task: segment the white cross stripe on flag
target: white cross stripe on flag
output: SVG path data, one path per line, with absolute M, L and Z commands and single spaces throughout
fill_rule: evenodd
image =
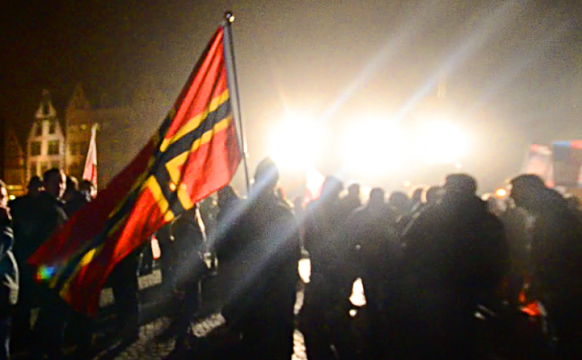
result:
M 94 124 L 92 128 L 91 138 L 87 155 L 85 164 L 82 179 L 91 181 L 97 187 L 97 156 L 96 139 L 96 135 L 98 127 L 98 124 Z

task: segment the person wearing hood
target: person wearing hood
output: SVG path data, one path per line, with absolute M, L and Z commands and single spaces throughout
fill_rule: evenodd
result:
M 407 313 L 410 338 L 408 358 L 426 358 L 441 359 L 460 358 L 469 359 L 474 356 L 474 314 L 479 304 L 497 304 L 496 292 L 499 288 L 508 269 L 509 251 L 502 224 L 499 219 L 489 212 L 485 203 L 476 196 L 477 184 L 474 178 L 465 174 L 453 174 L 446 177 L 442 199 L 439 205 L 428 208 L 418 216 L 403 234 L 406 244 L 403 262 L 406 280 L 405 294 L 411 307 Z

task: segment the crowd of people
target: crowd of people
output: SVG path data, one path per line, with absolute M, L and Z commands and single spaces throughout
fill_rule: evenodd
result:
M 536 175 L 522 175 L 511 180 L 508 199 L 478 198 L 476 179 L 466 174 L 450 174 L 442 185 L 418 189 L 410 195 L 395 191 L 388 196 L 382 188 L 373 188 L 364 204 L 359 184 L 350 184 L 345 194 L 343 182 L 332 176 L 325 178 L 320 197 L 304 206 L 302 198 L 290 203 L 279 188 L 279 172 L 275 163 L 267 158 L 258 165 L 249 198 L 241 198 L 229 185 L 217 192 L 216 204 L 210 197 L 158 231 L 163 285 L 173 298 L 170 327 L 165 335 L 177 338 L 176 345 L 184 356 L 196 357 L 189 332 L 190 322 L 202 313 L 211 292 L 219 294 L 217 306 L 226 320 L 226 328 L 236 341 L 227 358 L 240 359 L 290 360 L 293 353 L 293 338 L 296 327 L 303 333 L 308 360 L 347 359 L 482 359 L 486 353 L 478 323 L 488 316 L 501 319 L 503 340 L 524 335 L 519 325 L 525 307 L 541 310 L 533 315 L 544 318 L 545 345 L 520 355 L 524 358 L 551 356 L 557 359 L 575 359 L 581 355 L 582 310 L 578 305 L 582 299 L 582 212 L 577 198 L 565 196 L 547 187 Z M 25 260 L 69 218 L 96 195 L 94 186 L 86 181 L 79 186 L 58 169 L 52 169 L 30 181 L 27 195 L 7 203 L 6 185 L 0 182 L 0 270 L 3 277 L 0 319 L 0 335 L 6 344 L 0 358 L 9 358 L 8 341 L 11 330 L 13 343 L 33 343 L 33 355 L 60 358 L 66 324 L 88 321 L 71 313 L 59 296 L 34 282 L 34 274 Z M 131 342 L 137 338 L 139 329 L 139 306 L 137 276 L 138 258 L 143 249 L 138 249 L 117 266 L 110 278 L 118 311 L 119 331 L 116 335 Z M 351 297 L 354 280 L 362 280 L 366 301 L 367 325 L 355 329 Z M 299 278 L 298 263 L 306 255 L 311 262 L 311 276 L 304 288 L 304 303 L 298 315 L 295 309 Z M 81 330 L 78 341 L 80 359 L 92 340 Z M 31 309 L 41 308 L 32 329 L 30 325 Z M 207 291 L 209 279 L 215 289 Z

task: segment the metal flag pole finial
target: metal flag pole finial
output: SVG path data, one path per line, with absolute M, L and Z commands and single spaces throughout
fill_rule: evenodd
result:
M 226 65 L 227 65 L 227 73 L 229 88 L 233 96 L 232 96 L 231 100 L 233 104 L 233 117 L 235 120 L 235 125 L 238 122 L 239 137 L 240 141 L 239 143 L 244 166 L 247 191 L 247 195 L 250 194 L 250 181 L 248 167 L 248 153 L 246 141 L 244 133 L 242 118 L 241 114 L 240 99 L 238 88 L 238 81 L 235 63 L 234 49 L 231 25 L 234 20 L 234 14 L 230 11 L 226 11 L 224 17 L 224 24 L 223 26 L 225 38 L 224 44 Z
M 226 11 L 224 15 L 225 20 L 230 23 L 233 23 L 235 18 L 233 12 L 231 11 Z

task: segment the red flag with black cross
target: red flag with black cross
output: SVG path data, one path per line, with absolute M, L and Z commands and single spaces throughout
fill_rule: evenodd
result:
M 235 126 L 232 115 L 225 52 L 225 29 L 222 25 L 215 33 L 171 110 L 159 130 L 129 165 L 100 192 L 95 200 L 82 209 L 61 229 L 38 249 L 28 262 L 36 268 L 37 281 L 47 283 L 49 287 L 57 289 L 62 297 L 77 311 L 93 315 L 97 313 L 100 293 L 109 274 L 121 260 L 145 242 L 158 229 L 192 207 L 198 202 L 229 183 L 234 175 L 241 159 Z

